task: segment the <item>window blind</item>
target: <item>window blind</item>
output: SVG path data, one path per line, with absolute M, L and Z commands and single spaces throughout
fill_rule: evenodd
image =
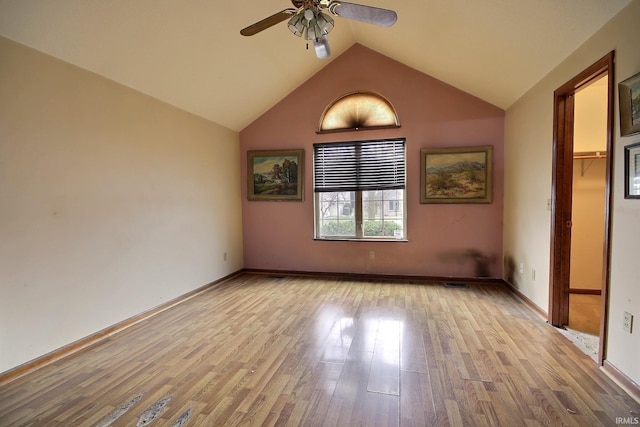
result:
M 394 139 L 392 140 L 362 141 L 339 143 L 324 143 L 314 144 L 314 192 L 356 191 L 405 189 L 405 139 Z

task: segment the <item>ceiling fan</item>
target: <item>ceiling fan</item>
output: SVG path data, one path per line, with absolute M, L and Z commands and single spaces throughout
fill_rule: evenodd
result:
M 285 20 L 289 19 L 288 28 L 295 35 L 313 41 L 317 58 L 325 58 L 331 55 L 327 34 L 334 28 L 334 22 L 331 16 L 322 11 L 327 11 L 332 15 L 385 27 L 391 27 L 397 20 L 397 15 L 395 11 L 336 0 L 291 0 L 294 8 L 288 8 L 248 26 L 239 32 L 244 36 L 252 36 Z

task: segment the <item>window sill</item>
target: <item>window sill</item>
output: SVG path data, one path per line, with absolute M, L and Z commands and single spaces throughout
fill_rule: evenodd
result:
M 369 242 L 367 243 L 376 242 L 383 242 L 387 243 L 392 242 L 405 243 L 410 241 L 405 238 L 401 239 L 385 238 L 339 238 L 318 238 L 316 237 L 312 240 L 319 241 L 331 241 L 346 242 L 344 241 L 351 242 Z

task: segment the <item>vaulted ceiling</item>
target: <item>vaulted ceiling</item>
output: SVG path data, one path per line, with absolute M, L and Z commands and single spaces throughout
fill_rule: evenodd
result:
M 335 17 L 335 27 L 329 36 L 333 55 L 328 59 L 316 59 L 312 45 L 307 51 L 305 40 L 295 37 L 283 22 L 252 37 L 241 36 L 239 30 L 265 17 L 292 6 L 290 0 L 255 0 L 237 1 L 203 0 L 0 0 L 0 35 L 64 60 L 234 130 L 241 130 L 353 44 L 359 43 L 505 109 L 514 102 L 631 1 L 623 0 L 363 0 L 356 3 L 396 10 L 399 18 L 394 27 L 384 28 Z

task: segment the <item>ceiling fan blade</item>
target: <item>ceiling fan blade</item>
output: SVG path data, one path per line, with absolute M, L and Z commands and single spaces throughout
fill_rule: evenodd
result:
M 249 26 L 241 30 L 240 33 L 244 36 L 251 36 L 256 34 L 262 31 L 283 21 L 288 19 L 296 13 L 296 10 L 292 8 L 288 8 L 268 17 Z
M 392 26 L 397 20 L 397 15 L 395 11 L 391 10 L 340 1 L 336 1 L 329 4 L 329 10 L 334 14 L 341 17 L 386 27 Z

